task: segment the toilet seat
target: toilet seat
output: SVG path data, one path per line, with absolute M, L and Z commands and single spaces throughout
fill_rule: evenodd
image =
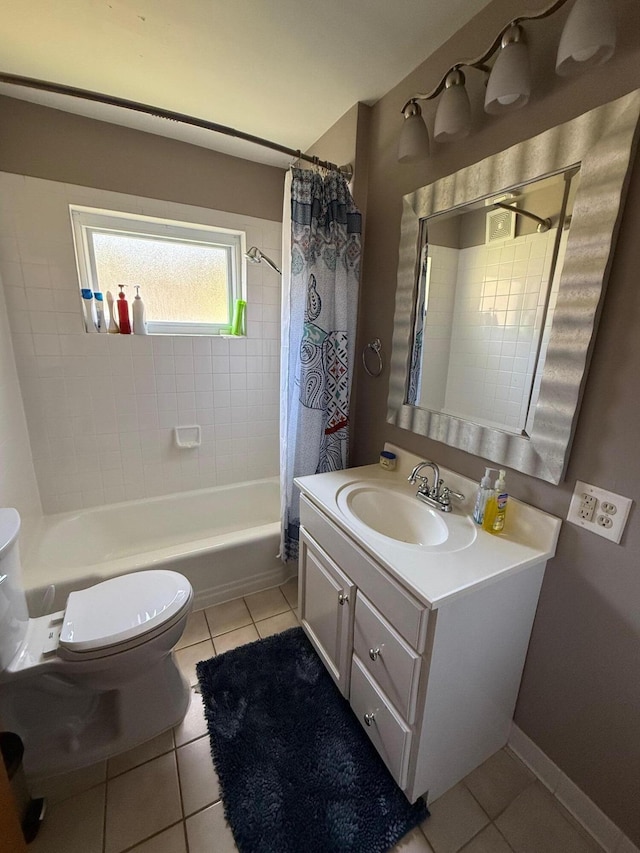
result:
M 69 594 L 59 641 L 59 651 L 65 656 L 87 660 L 117 653 L 145 642 L 168 629 L 182 618 L 191 605 L 193 593 L 190 583 L 179 573 L 163 570 L 151 570 L 128 574 L 99 583 L 90 588 Z

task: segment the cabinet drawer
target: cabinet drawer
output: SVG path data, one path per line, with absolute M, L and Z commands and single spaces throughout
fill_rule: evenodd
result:
M 352 664 L 350 702 L 352 709 L 395 780 L 402 789 L 406 786 L 407 772 L 411 740 L 411 731 L 407 725 L 398 715 L 379 688 L 368 674 L 358 657 L 354 654 Z
M 398 634 L 377 610 L 359 591 L 356 600 L 354 640 L 354 650 L 365 667 L 400 713 L 409 723 L 413 723 L 415 716 L 417 692 L 420 672 L 421 658 Z
M 429 611 L 393 578 L 379 567 L 360 547 L 351 540 L 329 519 L 302 494 L 300 502 L 300 515 L 301 523 L 316 541 L 324 548 L 355 584 L 377 608 L 384 612 L 386 617 L 411 646 L 421 652 L 425 649 L 426 630 Z

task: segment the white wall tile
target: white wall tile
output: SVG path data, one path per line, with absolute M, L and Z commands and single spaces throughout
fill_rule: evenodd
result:
M 24 511 L 41 512 L 36 477 L 45 513 L 122 500 L 130 500 L 178 489 L 188 490 L 247 477 L 247 454 L 253 450 L 246 419 L 254 421 L 260 411 L 271 450 L 265 453 L 260 476 L 277 475 L 278 438 L 272 415 L 278 404 L 277 375 L 273 373 L 279 351 L 280 277 L 255 265 L 248 265 L 248 339 L 166 336 L 87 335 L 83 328 L 68 208 L 68 202 L 247 229 L 247 245 L 257 245 L 280 264 L 281 224 L 250 217 L 2 173 L 0 173 L 0 271 L 5 272 L 4 281 L 9 325 L 0 323 L 0 352 L 13 345 L 29 431 L 30 448 L 25 429 L 0 421 L 0 448 L 11 447 L 0 465 L 0 497 L 5 505 L 21 505 Z M 203 445 L 183 458 L 172 444 L 172 427 L 188 421 L 203 426 Z M 217 476 L 217 430 L 225 430 L 241 444 L 220 463 L 229 465 L 222 480 Z M 16 410 L 17 377 L 6 373 L 9 363 L 4 357 L 0 369 L 0 400 L 10 393 L 12 410 Z M 55 469 L 47 462 L 51 447 L 56 447 L 58 460 L 66 462 Z M 269 410 L 262 406 L 264 389 L 269 390 Z M 264 323 L 262 303 L 269 306 Z M 30 454 L 38 461 L 34 470 Z

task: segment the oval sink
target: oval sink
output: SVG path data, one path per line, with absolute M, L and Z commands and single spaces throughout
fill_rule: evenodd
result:
M 346 518 L 367 531 L 399 543 L 421 548 L 432 548 L 436 550 L 457 550 L 471 544 L 477 536 L 475 526 L 470 518 L 454 513 L 445 513 L 420 502 L 414 495 L 383 485 L 371 482 L 355 482 L 342 487 L 336 496 L 338 507 Z

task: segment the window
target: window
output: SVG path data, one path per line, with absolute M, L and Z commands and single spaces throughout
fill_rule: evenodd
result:
M 196 224 L 70 205 L 80 286 L 94 291 L 111 292 L 116 300 L 120 285 L 126 285 L 125 295 L 131 305 L 138 284 L 145 307 L 148 332 L 152 334 L 181 334 L 188 335 L 217 334 L 231 326 L 234 301 L 242 296 L 241 270 L 244 247 L 244 232 Z

